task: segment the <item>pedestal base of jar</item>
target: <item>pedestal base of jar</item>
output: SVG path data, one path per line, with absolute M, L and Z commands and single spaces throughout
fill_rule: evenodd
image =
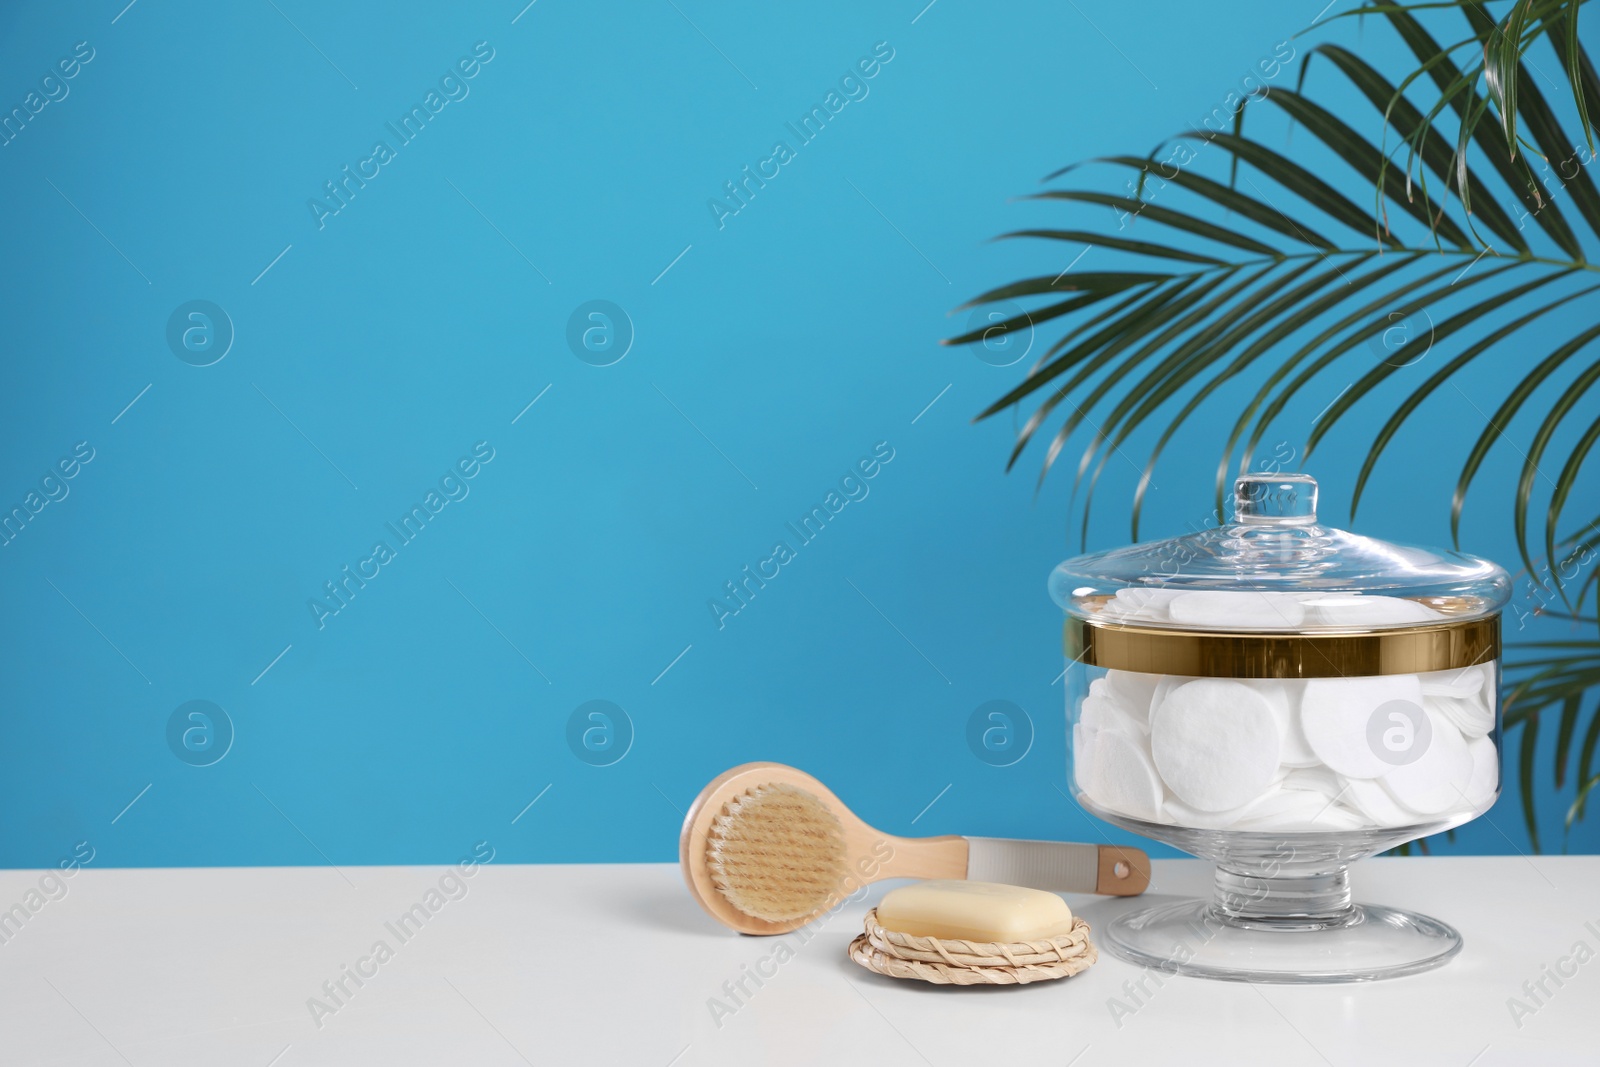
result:
M 1232 914 L 1213 900 L 1188 900 L 1128 913 L 1110 922 L 1100 938 L 1102 946 L 1119 959 L 1163 973 L 1236 981 L 1302 984 L 1358 982 L 1405 976 L 1439 967 L 1461 950 L 1462 938 L 1453 927 L 1424 915 L 1376 905 L 1350 904 L 1342 915 L 1312 921 L 1248 918 Z

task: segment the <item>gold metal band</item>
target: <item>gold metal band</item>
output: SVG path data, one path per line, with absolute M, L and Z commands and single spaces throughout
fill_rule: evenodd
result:
M 1498 615 L 1404 629 L 1350 633 L 1269 634 L 1183 631 L 1107 623 L 1068 616 L 1064 635 L 1065 653 L 1068 659 L 1103 668 L 1189 677 L 1272 678 L 1349 677 L 1419 673 L 1462 668 L 1496 660 L 1500 654 L 1500 619 Z

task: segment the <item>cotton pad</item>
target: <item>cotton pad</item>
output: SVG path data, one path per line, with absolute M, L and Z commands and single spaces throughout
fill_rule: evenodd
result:
M 1492 711 L 1498 706 L 1498 685 L 1499 675 L 1494 664 L 1481 664 L 1476 668 L 1482 680 L 1482 689 L 1480 695 L 1481 702 Z
M 1152 721 L 1155 713 L 1170 693 L 1176 689 L 1196 679 L 1191 677 L 1161 675 L 1152 693 L 1150 708 Z
M 1291 629 L 1300 626 L 1305 616 L 1305 609 L 1296 597 L 1286 593 L 1247 591 L 1198 591 L 1180 594 L 1168 606 L 1168 613 L 1172 621 L 1190 626 L 1224 630 L 1235 629 L 1264 630 Z
M 1366 823 L 1365 819 L 1316 792 L 1297 790 L 1284 790 L 1268 794 L 1254 803 L 1234 825 L 1234 829 L 1259 832 L 1357 829 Z
M 1325 809 L 1332 806 L 1330 799 L 1317 793 L 1298 790 L 1275 790 L 1262 796 L 1248 806 L 1238 821 L 1239 828 L 1271 828 L 1309 822 Z
M 1094 737 L 1081 723 L 1074 724 L 1072 738 L 1072 763 L 1075 778 L 1079 790 L 1092 796 L 1094 793 L 1093 772 L 1095 764 Z
M 1174 797 L 1169 796 L 1164 800 L 1162 812 L 1162 821 L 1184 826 L 1205 829 L 1225 829 L 1231 827 L 1250 808 L 1249 804 L 1223 811 L 1213 812 L 1204 811 L 1185 804 Z
M 1282 783 L 1283 789 L 1313 792 L 1332 800 L 1340 798 L 1346 791 L 1346 780 L 1336 775 L 1325 767 L 1315 766 L 1292 770 L 1287 774 Z
M 1477 698 L 1425 697 L 1425 706 L 1441 715 L 1453 725 L 1468 739 L 1480 738 L 1488 734 L 1494 727 L 1494 712 L 1482 705 Z
M 1378 748 L 1369 736 L 1369 729 L 1374 715 L 1383 704 L 1403 700 L 1420 710 L 1424 703 L 1416 674 L 1357 678 L 1316 678 L 1307 680 L 1301 700 L 1301 724 L 1311 748 L 1324 764 L 1338 773 L 1357 778 L 1376 778 L 1395 766 L 1380 757 Z
M 1487 803 L 1495 794 L 1499 786 L 1499 757 L 1493 741 L 1486 736 L 1468 742 L 1468 749 L 1473 761 L 1471 776 L 1465 791 L 1467 804 L 1475 810 Z
M 1167 617 L 1167 608 L 1171 601 L 1181 594 L 1178 590 L 1163 588 L 1130 587 L 1119 590 L 1102 611 L 1135 619 L 1150 621 L 1164 621 Z
M 1320 763 L 1319 757 L 1311 748 L 1303 730 L 1300 719 L 1300 705 L 1305 683 L 1299 680 L 1274 681 L 1269 680 L 1247 682 L 1266 699 L 1277 720 L 1280 736 L 1280 760 L 1288 768 L 1310 767 Z
M 1402 625 L 1426 622 L 1443 618 L 1439 613 L 1417 602 L 1403 598 L 1366 594 L 1328 594 L 1305 602 L 1308 623 L 1315 625 L 1353 627 Z
M 1391 768 L 1381 779 L 1385 788 L 1402 806 L 1424 814 L 1436 814 L 1468 804 L 1466 790 L 1473 776 L 1474 760 L 1462 735 L 1442 714 L 1426 712 L 1431 723 L 1431 736 L 1425 749 L 1416 761 Z
M 1095 802 L 1110 810 L 1151 821 L 1159 818 L 1164 792 L 1154 768 L 1140 745 L 1119 731 L 1104 731 L 1095 736 L 1091 742 L 1094 764 L 1091 775 L 1092 789 L 1086 791 Z
M 1087 731 L 1097 731 L 1114 727 L 1122 716 L 1118 708 L 1107 698 L 1091 691 L 1080 704 L 1079 722 Z
M 1345 796 L 1355 808 L 1368 816 L 1379 827 L 1392 827 L 1409 825 L 1421 821 L 1419 815 L 1404 808 L 1374 779 L 1345 779 Z
M 1139 724 L 1148 733 L 1149 717 L 1153 695 L 1163 677 L 1158 675 L 1116 670 L 1109 670 L 1103 679 L 1109 698 L 1130 718 Z
M 1371 827 L 1374 823 L 1365 814 L 1343 804 L 1333 804 L 1313 819 L 1311 826 L 1317 830 L 1353 830 Z
M 1483 685 L 1483 677 L 1476 666 L 1463 669 L 1430 672 L 1418 675 L 1424 696 L 1441 696 L 1459 699 L 1476 699 L 1482 695 Z
M 1264 832 L 1304 832 L 1411 826 L 1457 811 L 1478 810 L 1493 797 L 1499 785 L 1498 754 L 1492 740 L 1496 675 L 1492 665 L 1414 675 L 1306 679 L 1218 679 L 1160 675 L 1114 669 L 1091 681 L 1073 729 L 1073 767 L 1079 790 L 1096 805 L 1134 817 L 1200 829 Z M 1414 760 L 1397 762 L 1390 738 L 1397 729 L 1427 746 Z M 1310 610 L 1321 610 L 1330 595 L 1301 596 Z M 1225 597 L 1281 599 L 1289 594 L 1221 593 Z M 1397 598 L 1361 597 L 1364 609 Z M 1176 594 L 1171 602 L 1202 593 Z
M 1153 710 L 1151 721 L 1151 753 L 1163 781 L 1182 802 L 1205 811 L 1221 811 L 1242 805 L 1260 794 L 1271 782 L 1278 768 L 1281 743 L 1276 717 L 1265 699 L 1250 685 L 1236 681 L 1209 678 L 1192 681 L 1171 690 Z
M 1148 723 L 1146 719 L 1133 713 L 1121 703 L 1113 699 L 1101 682 L 1096 682 L 1101 687 L 1098 693 L 1092 686 L 1089 695 L 1084 698 L 1080 706 L 1079 721 L 1088 731 L 1117 730 L 1141 742 L 1148 732 Z

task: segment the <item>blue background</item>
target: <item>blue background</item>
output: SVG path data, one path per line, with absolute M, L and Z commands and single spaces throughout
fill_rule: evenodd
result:
M 95 56 L 0 154 L 7 217 L 0 502 L 9 511 L 81 440 L 95 456 L 1 554 L 0 865 L 50 866 L 88 838 L 105 866 L 444 862 L 489 839 L 503 862 L 670 860 L 683 810 L 711 776 L 747 759 L 781 759 L 815 772 L 869 821 L 889 831 L 1126 840 L 1066 801 L 1059 622 L 1044 577 L 1079 545 L 1065 470 L 1034 495 L 1038 450 L 1005 475 L 1013 419 L 969 420 L 1023 374 L 936 343 L 965 328 L 959 303 L 1000 283 L 1063 268 L 1078 249 L 988 240 L 1029 224 L 1111 226 L 1109 214 L 1014 202 L 1060 165 L 1109 152 L 1139 153 L 1208 114 L 1273 47 L 1312 22 L 1317 4 L 1129 5 L 814 4 L 771 9 L 696 0 L 581 5 L 552 0 L 335 9 L 298 0 L 220 4 L 118 1 L 80 5 L 8 4 L 0 14 L 0 109 L 10 110 L 81 40 Z M 1401 436 L 1370 490 L 1355 528 L 1393 540 L 1443 544 L 1457 462 L 1484 422 L 1448 390 Z M 1208 520 L 1221 419 L 1242 395 L 1225 389 L 1162 462 L 1142 535 L 1171 536 Z M 720 230 L 707 201 L 756 162 L 879 41 L 894 51 L 867 88 Z M 709 604 L 882 441 L 894 456 L 828 527 L 720 630 Z M 495 458 L 321 629 L 307 605 L 421 499 L 479 441 Z M 467 87 L 320 229 L 309 204 L 482 40 L 494 51 Z M 1312 459 L 1329 518 L 1344 523 L 1354 471 L 1389 404 L 1369 399 Z M 1012 767 L 988 766 L 967 747 L 968 716 L 989 700 L 1012 700 L 1032 719 L 1033 747 Z M 237 335 L 223 360 L 200 368 L 177 358 L 165 339 L 170 315 L 192 299 L 223 307 Z M 577 358 L 566 339 L 573 310 L 597 298 L 624 308 L 635 336 L 625 359 L 603 368 Z M 168 748 L 168 718 L 190 699 L 224 707 L 236 736 L 220 762 L 192 767 Z M 567 741 L 574 709 L 598 698 L 625 710 L 626 754 L 607 767 L 583 762 Z M 1492 487 L 1469 502 L 1463 548 L 1513 563 L 1506 494 Z M 1441 848 L 1496 853 L 1527 848 L 1507 763 L 1508 799 Z M 1097 497 L 1090 547 L 1125 542 L 1133 466 L 1112 461 Z M 1268 440 L 1300 451 L 1311 419 L 1354 375 L 1334 373 L 1294 403 Z M 1461 379 L 1481 408 L 1496 404 L 1523 364 L 1509 351 Z M 1380 26 L 1325 29 L 1393 72 L 1410 60 Z M 1547 842 L 1558 843 L 1566 803 L 1545 780 L 1540 792 Z M 1505 486 L 1521 457 L 1501 446 L 1481 477 Z M 1568 845 L 1593 851 L 1600 820 L 1590 819 Z M 1149 428 L 1123 449 L 1143 463 Z M 1592 482 L 1569 512 L 1593 513 Z

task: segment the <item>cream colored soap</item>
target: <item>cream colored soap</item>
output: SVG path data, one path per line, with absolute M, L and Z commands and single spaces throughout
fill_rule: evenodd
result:
M 886 930 L 918 936 L 1002 943 L 1039 940 L 1069 933 L 1073 922 L 1072 912 L 1062 898 L 1050 892 L 1002 884 L 959 880 L 931 880 L 891 890 L 877 907 L 877 922 Z

